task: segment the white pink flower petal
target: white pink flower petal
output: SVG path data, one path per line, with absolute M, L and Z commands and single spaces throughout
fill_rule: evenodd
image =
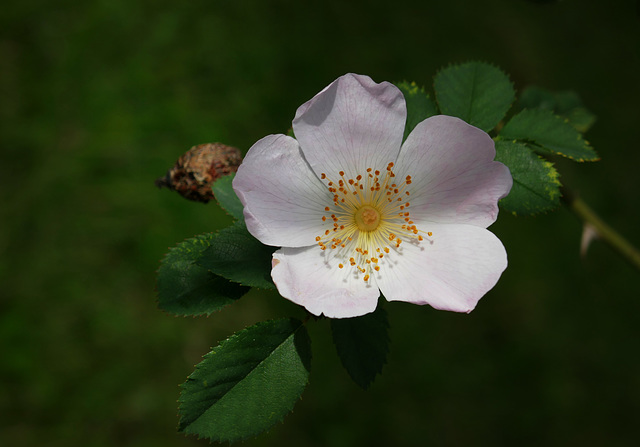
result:
M 244 206 L 244 215 L 247 228 L 252 235 L 266 245 L 291 247 L 315 245 L 315 237 L 325 231 L 321 220 L 326 204 L 330 202 L 331 196 L 326 187 L 315 175 L 303 157 L 297 140 L 284 135 L 270 135 L 260 140 L 252 146 L 239 168 L 233 182 L 234 189 Z
M 318 316 L 322 314 L 331 318 L 347 318 L 363 315 L 374 311 L 380 294 L 378 287 L 369 283 L 365 283 L 342 264 L 343 268 L 338 267 L 343 261 L 335 259 L 334 253 L 328 250 L 322 251 L 316 246 L 302 248 L 282 248 L 274 253 L 273 260 L 272 278 L 282 296 L 304 307 L 311 313 Z
M 498 213 L 498 200 L 508 194 L 512 185 L 512 178 L 507 167 L 501 163 L 493 161 L 495 157 L 494 141 L 485 132 L 454 117 L 439 115 L 426 119 L 417 125 L 404 143 L 395 167 L 400 176 L 405 172 L 412 176 L 413 184 L 411 199 L 412 219 L 417 222 L 463 223 L 480 226 L 485 228 L 496 220 Z
M 376 83 L 367 76 L 349 74 L 339 78 L 309 101 L 298 108 L 293 123 L 294 133 L 300 144 L 305 157 L 318 176 L 325 172 L 330 178 L 337 178 L 338 171 L 344 171 L 348 177 L 354 178 L 370 167 L 381 169 L 396 159 L 402 143 L 406 118 L 406 107 L 404 97 L 398 88 L 388 82 Z
M 504 247 L 498 238 L 487 230 L 477 226 L 456 224 L 433 224 L 428 229 L 434 234 L 420 245 L 404 244 L 399 251 L 395 251 L 389 258 L 390 265 L 385 267 L 375 279 L 387 301 L 403 301 L 418 304 L 428 304 L 437 309 L 468 313 L 475 308 L 481 297 L 494 286 L 507 265 L 507 256 Z

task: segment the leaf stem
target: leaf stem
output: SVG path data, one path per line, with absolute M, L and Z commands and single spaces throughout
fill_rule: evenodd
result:
M 594 231 L 597 236 L 605 242 L 627 261 L 637 269 L 640 270 L 640 252 L 627 240 L 621 235 L 602 220 L 581 198 L 574 196 L 565 189 L 563 192 L 563 200 L 570 210 L 585 223 L 585 226 L 590 227 Z

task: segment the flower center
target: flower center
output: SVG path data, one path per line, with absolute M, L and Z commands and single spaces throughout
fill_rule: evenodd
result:
M 362 231 L 373 231 L 379 226 L 380 222 L 380 215 L 377 210 L 370 206 L 364 206 L 357 210 L 355 217 L 355 221 L 358 228 Z
M 325 207 L 322 219 L 327 227 L 323 234 L 317 236 L 316 241 L 322 250 L 332 249 L 340 269 L 350 266 L 356 276 L 363 275 L 364 282 L 368 282 L 372 274 L 379 273 L 385 257 L 393 251 L 400 252 L 402 241 L 418 244 L 425 239 L 423 235 L 432 236 L 432 233 L 419 230 L 411 219 L 408 200 L 410 196 L 409 185 L 413 182 L 409 174 L 402 182 L 396 181 L 392 163 L 388 163 L 385 173 L 367 167 L 366 172 L 353 178 L 346 178 L 343 171 L 339 172 L 340 179 L 336 182 L 330 179 L 322 172 L 321 179 L 326 181 L 328 189 L 333 195 L 333 203 Z

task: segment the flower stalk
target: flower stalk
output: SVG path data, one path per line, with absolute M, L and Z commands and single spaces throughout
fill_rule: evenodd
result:
M 580 198 L 568 193 L 565 189 L 563 199 L 568 208 L 581 220 L 595 232 L 597 237 L 605 242 L 619 254 L 624 259 L 640 271 L 640 251 L 634 247 L 631 243 L 605 222 Z

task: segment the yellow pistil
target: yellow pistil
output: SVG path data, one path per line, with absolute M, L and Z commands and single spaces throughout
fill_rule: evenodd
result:
M 369 206 L 364 206 L 356 211 L 355 216 L 355 221 L 358 228 L 362 231 L 373 231 L 379 226 L 380 222 L 380 216 L 377 210 Z
M 339 172 L 340 179 L 336 181 L 328 178 L 325 173 L 321 173 L 321 179 L 326 181 L 328 190 L 333 194 L 333 204 L 324 208 L 325 213 L 321 219 L 326 227 L 322 234 L 315 238 L 322 251 L 328 249 L 337 250 L 335 256 L 340 262 L 339 267 L 351 266 L 353 274 L 358 275 L 362 274 L 364 282 L 368 282 L 373 274 L 379 274 L 381 269 L 379 263 L 391 249 L 399 251 L 401 244 L 405 241 L 419 244 L 424 239 L 424 235 L 431 237 L 433 233 L 420 231 L 411 219 L 408 199 L 411 194 L 407 187 L 413 182 L 409 175 L 402 181 L 397 180 L 393 169 L 394 163 L 389 163 L 384 171 L 367 168 L 365 172 L 353 178 L 346 178 L 344 170 Z

